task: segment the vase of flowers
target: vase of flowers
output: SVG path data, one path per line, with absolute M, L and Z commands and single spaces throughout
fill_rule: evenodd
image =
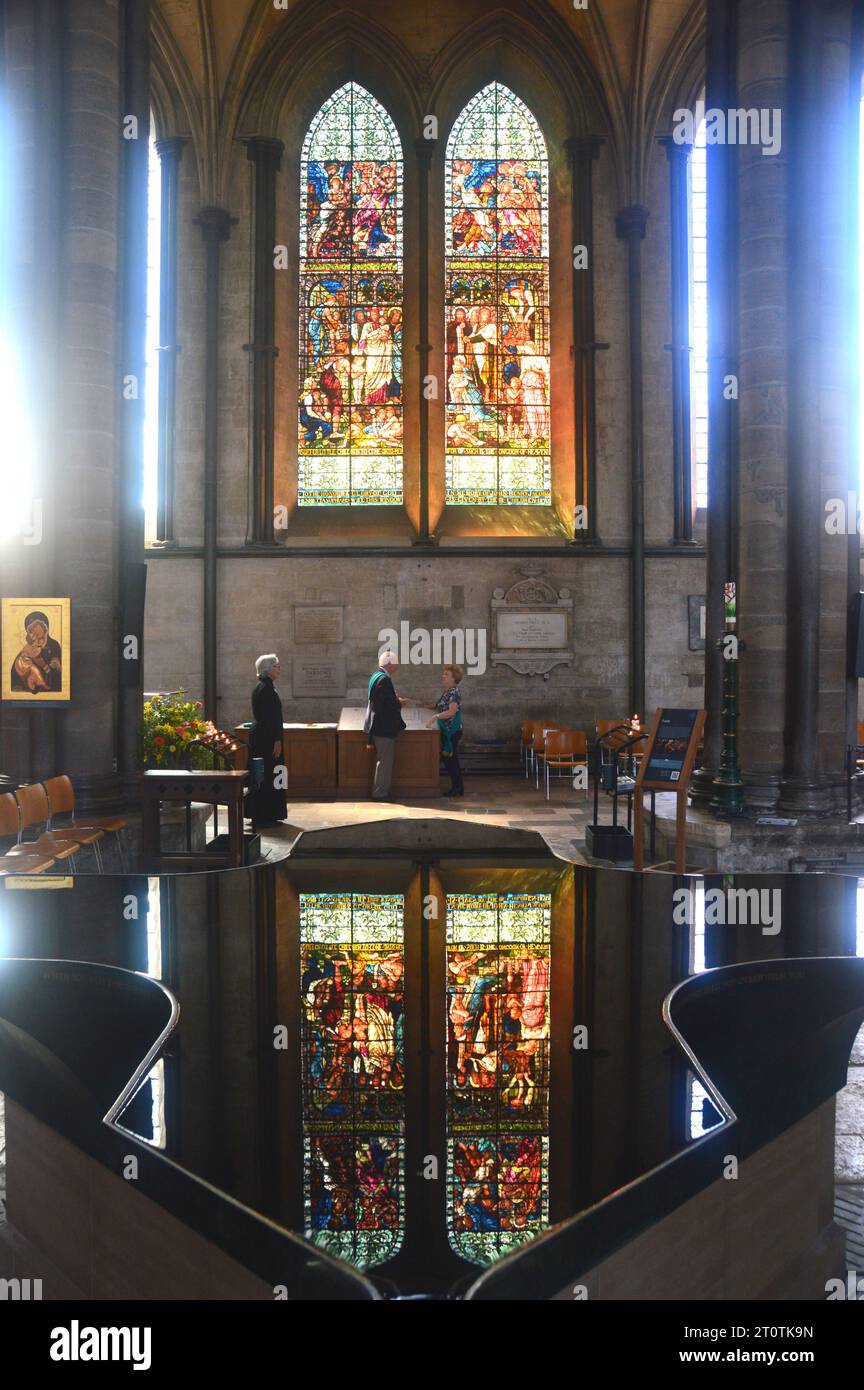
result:
M 199 740 L 216 732 L 212 723 L 202 718 L 203 702 L 188 699 L 186 690 L 181 688 L 173 692 L 154 695 L 145 701 L 141 734 L 141 754 L 143 769 L 208 769 L 212 764 L 212 755 L 209 749 L 200 746 Z

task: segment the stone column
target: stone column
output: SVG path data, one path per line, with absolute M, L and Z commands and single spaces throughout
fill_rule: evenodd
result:
M 118 613 L 118 433 L 125 408 L 136 403 L 125 395 L 118 326 L 122 132 L 120 127 L 122 63 L 121 0 L 67 0 L 64 9 L 67 40 L 64 68 L 64 155 L 62 208 L 62 309 L 57 328 L 63 367 L 59 392 L 60 446 L 53 465 L 51 505 L 59 508 L 55 577 L 58 592 L 72 598 L 71 678 L 72 705 L 59 715 L 56 771 L 72 775 L 80 809 L 87 810 L 117 802 L 120 794 L 117 757 Z
M 196 219 L 206 245 L 204 427 L 204 561 L 203 565 L 204 649 L 204 695 L 205 717 L 216 722 L 218 713 L 217 662 L 217 552 L 218 530 L 218 397 L 221 245 L 228 239 L 233 219 L 224 208 L 210 207 L 202 210 Z
M 587 509 L 587 526 L 574 530 L 574 543 L 596 542 L 596 451 L 595 362 L 596 343 L 594 305 L 594 255 L 592 166 L 599 154 L 602 141 L 595 137 L 570 138 L 566 143 L 572 177 L 572 235 L 574 248 L 585 246 L 587 253 L 587 267 L 573 270 L 574 430 L 575 442 L 575 505 Z
M 788 354 L 789 392 L 786 674 L 787 694 L 783 772 L 778 807 L 792 814 L 830 812 L 842 806 L 846 731 L 846 687 L 844 625 L 847 571 L 846 538 L 826 534 L 824 499 L 843 495 L 847 458 L 858 453 L 849 429 L 851 388 L 847 342 L 852 325 L 847 307 L 857 292 L 848 241 L 855 220 L 848 219 L 847 190 L 856 145 L 857 103 L 849 103 L 850 88 L 857 93 L 860 74 L 851 64 L 852 4 L 815 5 L 793 0 L 788 115 L 785 111 L 784 146 L 788 147 L 790 194 L 788 204 L 789 278 Z
M 740 397 L 738 516 L 740 527 L 738 632 L 747 645 L 740 662 L 739 750 L 748 804 L 755 809 L 774 809 L 783 765 L 783 734 L 786 710 L 785 645 L 786 641 L 788 332 L 787 305 L 787 199 L 797 196 L 789 181 L 786 142 L 780 154 L 765 156 L 758 144 L 744 144 L 737 147 L 738 213 L 738 266 Z M 738 73 L 737 107 L 788 111 L 789 10 L 787 0 L 748 1 L 739 8 L 737 51 Z M 716 548 L 712 561 L 710 543 L 722 540 L 712 532 L 709 541 L 709 596 L 708 659 L 722 604 L 714 588 L 730 576 L 719 573 Z M 711 693 L 710 713 L 717 714 L 716 692 Z M 713 169 L 709 163 L 709 199 Z
M 674 515 L 674 542 L 689 544 L 693 541 L 691 413 L 690 404 L 691 343 L 690 338 L 688 169 L 692 146 L 664 137 L 660 142 L 665 150 L 669 167 L 670 195 L 671 279 L 672 425 L 672 459 Z
M 629 319 L 630 431 L 631 495 L 631 537 L 630 682 L 631 711 L 645 717 L 645 574 L 643 396 L 641 247 L 649 214 L 647 209 L 637 205 L 621 210 L 616 219 L 616 234 L 628 244 Z
M 160 160 L 161 180 L 160 250 L 159 279 L 160 296 L 159 323 L 158 410 L 157 432 L 158 446 L 158 499 L 155 541 L 161 545 L 174 544 L 174 445 L 176 401 L 177 355 L 180 349 L 177 340 L 177 274 L 179 166 L 185 139 L 181 137 L 171 137 L 156 141 L 156 149 Z
M 279 140 L 255 136 L 245 141 L 248 157 L 254 168 L 253 290 L 252 341 L 247 348 L 251 356 L 250 483 L 250 519 L 248 540 L 253 543 L 268 544 L 273 543 L 275 358 L 278 351 L 275 341 L 275 323 L 274 246 L 276 238 L 276 180 L 284 147 Z
M 41 542 L 30 551 L 33 592 L 54 595 L 56 587 L 56 555 L 62 512 L 54 493 L 52 476 L 61 436 L 58 405 L 61 382 L 57 326 L 62 298 L 62 246 L 64 126 L 62 69 L 67 54 L 63 8 L 58 0 L 38 0 L 33 8 L 35 149 L 42 155 L 34 161 L 34 272 L 32 284 L 32 352 L 28 366 L 31 381 L 42 385 L 43 398 L 38 401 L 36 388 L 30 398 L 34 430 L 37 435 L 37 469 L 41 480 L 35 489 L 42 518 Z M 58 712 L 37 709 L 29 713 L 29 778 L 38 779 L 54 775 L 56 767 Z M 23 318 L 19 326 L 22 341 L 26 331 Z M 41 427 L 36 431 L 36 415 Z
M 708 804 L 716 793 L 713 784 L 721 760 L 724 659 L 717 644 L 724 631 L 724 584 L 737 580 L 738 560 L 737 521 L 739 402 L 726 390 L 726 381 L 738 375 L 738 292 L 737 261 L 739 234 L 737 219 L 738 149 L 725 142 L 707 146 L 708 356 L 709 421 L 705 679 L 704 701 L 707 714 L 702 761 L 692 780 L 692 797 L 695 803 Z M 737 104 L 737 42 L 738 0 L 710 0 L 708 10 L 706 108 L 727 111 Z
M 119 677 L 118 753 L 125 800 L 137 798 L 139 771 L 139 740 L 142 712 L 143 658 L 143 613 L 138 611 L 134 600 L 144 568 L 144 512 L 142 504 L 144 469 L 144 383 L 146 367 L 148 150 L 150 123 L 149 0 L 124 0 L 122 18 L 123 46 L 123 118 L 136 117 L 138 138 L 124 140 L 122 155 L 122 332 L 121 351 L 123 375 L 134 374 L 140 384 L 137 400 L 124 401 L 118 479 L 118 526 L 120 625 L 118 660 Z M 127 632 L 138 639 L 137 659 L 130 660 L 123 648 Z

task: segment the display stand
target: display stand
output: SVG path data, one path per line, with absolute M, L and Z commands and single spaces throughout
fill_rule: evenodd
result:
M 675 860 L 648 867 L 652 869 L 673 869 L 678 873 L 684 873 L 686 864 L 686 813 L 689 784 L 703 732 L 706 715 L 705 710 L 661 709 L 656 711 L 648 739 L 648 745 L 637 776 L 634 794 L 634 832 L 633 865 L 636 872 L 644 869 L 644 792 L 674 791 L 676 798 Z

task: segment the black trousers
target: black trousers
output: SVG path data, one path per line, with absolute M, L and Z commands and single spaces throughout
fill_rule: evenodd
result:
M 450 778 L 452 790 L 460 792 L 464 790 L 463 776 L 459 758 L 458 750 L 463 731 L 459 729 L 453 734 L 451 742 L 452 750 L 451 756 L 442 758 L 443 765 Z

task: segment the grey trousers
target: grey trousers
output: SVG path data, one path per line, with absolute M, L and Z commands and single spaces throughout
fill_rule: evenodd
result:
M 384 799 L 389 795 L 394 759 L 396 738 L 392 737 L 372 736 L 376 751 L 376 760 L 372 798 L 378 800 Z

